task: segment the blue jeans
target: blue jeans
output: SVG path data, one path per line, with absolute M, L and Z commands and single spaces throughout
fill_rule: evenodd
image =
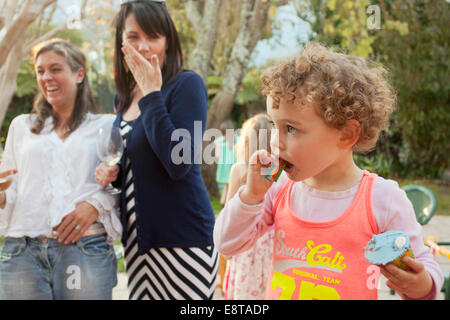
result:
M 112 288 L 117 284 L 117 263 L 113 248 L 106 241 L 106 235 L 83 236 L 74 244 L 65 245 L 54 239 L 48 239 L 43 237 L 31 238 L 27 237 L 15 238 L 6 237 L 0 252 L 0 300 L 22 299 L 27 300 L 81 299 L 90 300 L 95 299 L 112 300 Z

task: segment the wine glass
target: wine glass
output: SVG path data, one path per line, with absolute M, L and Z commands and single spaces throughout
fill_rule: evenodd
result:
M 97 137 L 97 153 L 99 157 L 105 165 L 110 166 L 117 164 L 120 160 L 123 153 L 123 142 L 119 127 L 109 126 L 107 127 L 103 127 L 99 129 Z M 110 184 L 105 188 L 109 193 L 114 195 L 119 194 L 122 190 L 115 188 Z

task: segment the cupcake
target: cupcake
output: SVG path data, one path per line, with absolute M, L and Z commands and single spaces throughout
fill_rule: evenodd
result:
M 376 235 L 374 235 L 365 248 L 365 256 L 368 261 L 376 265 L 387 265 L 389 262 L 404 270 L 408 270 L 409 268 L 402 260 L 403 256 L 408 256 L 414 259 L 414 255 L 410 245 L 410 240 L 407 234 L 399 231 L 392 230 Z

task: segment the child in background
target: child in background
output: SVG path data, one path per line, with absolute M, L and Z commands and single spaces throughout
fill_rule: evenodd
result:
M 443 283 L 442 273 L 423 242 L 420 226 L 416 220 L 413 208 L 405 193 L 395 182 L 358 168 L 353 159 L 353 152 L 367 152 L 373 149 L 381 131 L 388 126 L 390 117 L 395 107 L 395 96 L 388 82 L 383 68 L 371 65 L 362 58 L 335 53 L 318 44 L 311 43 L 305 46 L 297 55 L 266 70 L 262 76 L 263 92 L 267 97 L 267 111 L 276 129 L 272 134 L 272 140 L 277 142 L 279 158 L 287 162 L 284 172 L 275 184 L 261 175 L 261 169 L 270 165 L 275 159 L 265 150 L 255 152 L 251 157 L 246 183 L 227 204 L 216 221 L 214 233 L 215 245 L 223 255 L 233 256 L 252 247 L 259 237 L 274 226 L 275 232 L 272 268 L 267 285 L 266 299 L 377 299 L 377 284 L 380 271 L 387 279 L 387 285 L 405 299 L 432 299 L 436 297 Z M 408 272 L 389 264 L 379 268 L 369 263 L 364 256 L 364 248 L 373 235 L 396 229 L 408 234 L 415 258 L 404 258 L 403 262 L 411 268 Z
M 216 147 L 215 150 L 215 154 L 218 159 L 217 167 L 216 172 L 216 182 L 220 185 L 224 185 L 224 189 L 220 201 L 221 205 L 224 205 L 228 189 L 229 177 L 231 168 L 236 161 L 236 156 L 234 151 L 234 147 L 237 137 L 233 135 L 228 134 L 228 137 L 225 131 L 234 129 L 234 125 L 230 120 L 226 120 L 220 125 L 220 129 L 222 136 L 218 138 L 214 141 Z
M 234 256 L 227 260 L 227 265 L 225 275 L 225 280 L 223 285 L 224 297 L 227 300 L 259 300 L 264 299 L 267 279 L 269 274 L 273 247 L 273 230 L 269 230 L 257 240 L 254 246 L 250 249 Z M 229 187 L 226 202 L 231 199 L 240 187 L 246 183 L 249 160 L 251 154 L 259 148 L 263 148 L 270 152 L 270 137 L 271 125 L 267 114 L 258 114 L 245 121 L 240 132 L 240 137 L 236 145 L 237 162 L 232 167 L 230 173 Z

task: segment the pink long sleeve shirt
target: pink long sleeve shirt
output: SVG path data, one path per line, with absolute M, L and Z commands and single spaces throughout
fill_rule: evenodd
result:
M 241 201 L 239 195 L 242 187 L 228 203 L 217 218 L 214 230 L 214 241 L 219 251 L 226 256 L 232 256 L 247 250 L 253 246 L 257 239 L 273 226 L 274 222 L 272 210 L 275 199 L 278 193 L 289 179 L 283 171 L 278 182 L 273 184 L 266 194 L 263 202 L 256 205 L 248 205 Z M 434 281 L 434 290 L 424 298 L 431 299 L 436 297 L 444 281 L 440 268 L 423 242 L 420 224 L 416 220 L 414 210 L 404 191 L 398 186 L 397 182 L 379 177 L 375 178 L 372 191 L 372 211 L 380 233 L 390 230 L 396 230 L 404 232 L 409 235 L 412 248 L 416 259 L 422 262 Z M 336 192 L 331 192 L 314 189 L 301 182 L 295 182 L 292 188 L 289 206 L 296 216 L 303 220 L 313 222 L 323 222 L 336 219 L 350 206 L 359 188 L 359 184 L 347 190 Z

